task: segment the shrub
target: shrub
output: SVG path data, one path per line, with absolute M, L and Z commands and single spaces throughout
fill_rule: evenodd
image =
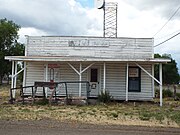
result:
M 177 98 L 180 99 L 180 93 L 176 93 Z
M 112 97 L 109 93 L 108 91 L 103 92 L 102 90 L 100 95 L 98 95 L 98 100 L 99 102 L 108 103 L 111 101 Z
M 169 89 L 163 89 L 163 97 L 173 97 L 173 92 Z M 156 97 L 160 97 L 160 93 L 159 89 L 156 89 L 155 91 L 155 95 Z
M 167 89 L 168 90 L 163 90 L 163 97 L 172 97 L 173 96 L 173 92 L 171 90 Z

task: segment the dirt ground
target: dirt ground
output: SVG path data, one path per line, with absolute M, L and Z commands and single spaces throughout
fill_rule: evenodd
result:
M 30 135 L 53 135 L 59 134 L 64 135 L 68 134 L 69 135 L 85 135 L 83 134 L 90 135 L 96 135 L 94 134 L 103 135 L 110 135 L 108 134 L 115 135 L 140 135 L 138 134 L 145 135 L 179 135 L 180 133 L 180 128 L 171 128 L 153 127 L 133 126 L 112 125 L 102 125 L 86 124 L 74 121 L 65 121 L 61 122 L 54 120 L 47 119 L 43 119 L 43 120 L 36 121 L 32 121 L 28 120 L 29 121 L 22 120 L 24 121 L 16 121 L 8 120 L 10 121 L 4 120 L 0 120 L 0 134 L 5 135 L 25 135 L 23 134 Z
M 136 127 L 140 126 L 153 127 L 164 127 L 176 129 L 174 128 L 180 128 L 180 101 L 174 101 L 174 99 L 163 99 L 163 107 L 159 107 L 159 99 L 152 102 L 123 102 L 121 103 L 113 102 L 109 104 L 83 105 L 51 105 L 42 105 L 42 102 L 36 102 L 36 104 L 27 103 L 24 105 L 21 103 L 10 104 L 7 102 L 9 98 L 8 89 L 7 87 L 3 87 L 0 91 L 0 97 L 1 95 L 0 104 L 0 122 L 3 128 L 3 122 L 7 126 L 12 125 L 19 129 L 18 125 L 20 124 L 23 128 L 23 125 L 27 126 L 31 125 L 36 127 L 35 125 L 46 127 L 44 124 L 48 123 L 47 126 L 51 127 L 57 126 L 56 123 L 62 123 L 59 121 L 63 121 L 63 126 L 68 125 L 82 127 L 82 125 L 92 125 L 96 122 L 96 127 L 103 126 L 101 127 L 106 127 L 113 124 L 113 127 L 117 127 L 121 125 L 121 127 Z M 67 121 L 71 121 L 70 124 L 66 124 Z M 79 125 L 81 122 L 85 123 Z

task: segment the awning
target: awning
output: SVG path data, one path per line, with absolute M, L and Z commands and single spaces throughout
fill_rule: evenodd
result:
M 169 59 L 159 58 L 143 59 L 135 59 L 117 58 L 98 57 L 83 57 L 73 56 L 75 57 L 71 56 L 5 56 L 5 59 L 11 61 L 24 61 L 29 62 L 31 61 L 34 62 L 32 61 L 36 62 L 34 61 L 41 62 L 66 62 L 64 61 L 73 62 L 78 62 L 76 61 L 83 62 L 142 62 L 159 63 L 164 63 L 171 62 L 171 60 Z

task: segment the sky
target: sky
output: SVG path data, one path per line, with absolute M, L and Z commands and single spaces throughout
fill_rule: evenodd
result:
M 94 0 L 0 0 L 0 19 L 5 18 L 9 20 L 13 20 L 16 24 L 20 24 L 21 28 L 19 32 L 20 42 L 25 43 L 25 35 L 36 36 L 48 36 L 46 35 L 55 36 L 103 36 L 103 9 L 96 9 L 94 6 Z M 118 37 L 154 38 L 154 45 L 160 43 L 174 35 L 180 32 L 180 9 L 178 11 L 161 31 L 159 31 L 162 27 L 165 24 L 178 8 L 180 5 L 180 0 L 106 0 L 106 2 L 118 2 Z M 178 68 L 180 69 L 180 34 L 174 38 L 163 44 L 153 49 L 155 53 L 164 54 L 171 54 L 173 59 L 175 59 L 178 64 Z

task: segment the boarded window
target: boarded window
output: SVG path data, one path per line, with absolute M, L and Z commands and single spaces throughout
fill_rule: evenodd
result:
M 132 92 L 141 92 L 141 72 L 140 68 L 136 67 L 129 67 L 129 82 L 128 86 L 129 90 L 127 91 Z

